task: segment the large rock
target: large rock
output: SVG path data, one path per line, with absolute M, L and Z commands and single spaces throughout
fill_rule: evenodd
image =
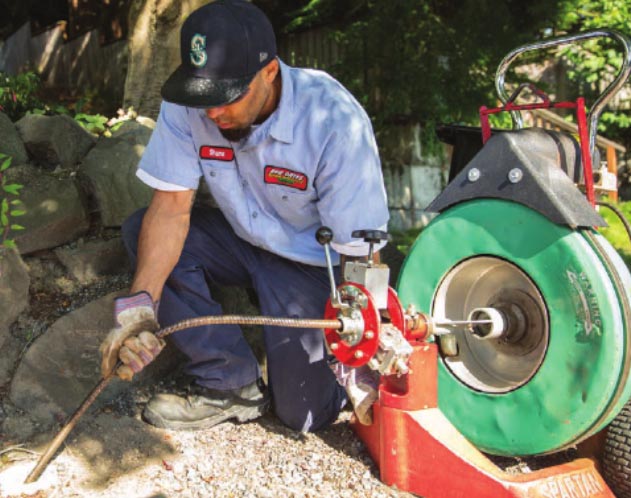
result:
M 12 324 L 20 313 L 28 306 L 28 292 L 30 280 L 27 268 L 16 250 L 10 249 L 0 248 L 0 327 L 6 327 Z M 0 347 L 2 343 L 2 338 L 0 335 Z
M 0 112 L 0 153 L 7 154 L 13 158 L 13 164 L 20 164 L 25 163 L 28 159 L 27 152 L 15 126 L 6 114 Z
M 56 247 L 73 240 L 85 232 L 89 227 L 88 215 L 74 177 L 61 178 L 45 172 L 33 166 L 11 167 L 6 173 L 9 180 L 25 186 L 20 193 L 20 198 L 24 203 L 26 214 L 15 221 L 25 227 L 25 231 L 18 231 L 14 232 L 15 240 L 21 253 L 26 254 L 39 250 Z
M 17 251 L 0 248 L 0 352 L 0 387 L 9 381 L 9 375 L 20 352 L 20 344 L 9 334 L 9 327 L 23 310 L 28 306 L 29 277 L 28 270 Z
M 98 349 L 101 342 L 113 325 L 112 310 L 112 302 L 117 293 L 112 293 L 77 310 L 61 318 L 51 326 L 49 330 L 37 339 L 24 356 L 13 378 L 10 390 L 10 399 L 19 408 L 25 411 L 37 422 L 48 425 L 65 418 L 76 410 L 85 397 L 95 386 L 100 379 L 100 355 Z M 140 383 L 152 381 L 177 365 L 181 358 L 169 344 L 158 358 L 140 374 L 136 376 L 134 382 Z M 92 406 L 97 408 L 110 401 L 130 385 L 115 378 L 100 395 Z
M 90 284 L 100 276 L 124 273 L 131 271 L 126 251 L 120 238 L 105 240 L 99 240 L 79 243 L 74 247 L 63 247 L 55 250 L 55 254 L 71 275 L 80 283 L 84 285 Z
M 138 162 L 144 150 L 149 138 L 151 129 L 135 123 L 139 126 L 131 125 L 121 132 L 119 136 L 114 136 L 110 138 L 102 137 L 94 148 L 88 153 L 83 162 L 81 171 L 88 179 L 101 214 L 102 224 L 107 227 L 120 226 L 125 219 L 138 208 L 147 206 L 151 200 L 152 190 L 139 180 L 135 175 Z
M 0 351 L 3 351 L 0 355 L 0 386 L 3 386 L 7 384 L 11 381 L 11 375 L 14 369 L 16 363 L 24 346 L 22 342 L 10 334 L 8 328 L 0 327 L 0 334 L 1 340 Z
M 96 138 L 79 125 L 74 119 L 64 115 L 46 116 L 38 115 L 26 115 L 15 124 L 29 153 L 37 162 L 43 165 L 55 166 L 60 164 L 65 168 L 71 167 L 79 163 L 96 141 Z
M 133 144 L 137 144 L 146 145 L 148 142 L 152 133 L 156 126 L 156 122 L 150 118 L 141 116 L 133 120 L 123 121 L 120 126 L 112 134 L 112 138 L 124 139 Z

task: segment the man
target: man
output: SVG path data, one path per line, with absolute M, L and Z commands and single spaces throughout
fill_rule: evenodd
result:
M 155 190 L 149 209 L 134 214 L 123 225 L 123 238 L 137 267 L 129 296 L 115 301 L 117 325 L 102 345 L 104 375 L 111 372 L 118 358 L 125 364 L 116 373 L 127 380 L 153 359 L 164 345 L 151 333 L 157 329 L 156 308 L 162 326 L 193 317 L 222 314 L 220 306 L 210 295 L 209 284 L 251 286 L 257 291 L 262 314 L 282 317 L 321 318 L 329 289 L 323 249 L 315 241 L 315 231 L 324 224 L 334 231 L 333 249 L 347 258 L 367 255 L 366 243 L 351 238 L 352 230 L 387 227 L 388 211 L 377 149 L 369 118 L 348 91 L 324 72 L 291 68 L 276 58 L 276 42 L 270 22 L 258 8 L 243 0 L 218 0 L 191 13 L 181 29 L 181 65 L 162 86 L 163 102 L 155 131 L 140 162 L 137 176 Z M 209 427 L 229 419 L 251 420 L 264 412 L 271 396 L 276 415 L 287 425 L 302 432 L 316 430 L 334 422 L 347 397 L 327 362 L 327 354 L 321 330 L 265 327 L 264 340 L 268 363 L 268 392 L 264 389 L 256 360 L 237 326 L 214 326 L 183 330 L 172 335 L 174 344 L 190 359 L 184 371 L 196 379 L 187 398 L 162 393 L 151 399 L 143 413 L 146 420 L 160 427 L 192 429 Z M 338 367 L 338 377 L 364 418 L 375 390 L 366 399 L 362 379 Z M 202 175 L 220 210 L 191 207 Z

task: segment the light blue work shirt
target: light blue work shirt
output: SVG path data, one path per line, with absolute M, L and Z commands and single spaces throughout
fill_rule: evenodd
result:
M 334 232 L 333 250 L 350 255 L 367 255 L 367 244 L 351 237 L 352 231 L 360 229 L 385 229 L 389 215 L 378 151 L 370 120 L 358 102 L 340 83 L 322 71 L 294 68 L 280 62 L 282 85 L 281 97 L 277 109 L 246 138 L 238 142 L 230 142 L 221 135 L 215 123 L 207 117 L 204 110 L 163 102 L 154 132 L 139 164 L 138 177 L 150 186 L 160 190 L 176 190 L 197 189 L 202 175 L 213 197 L 238 236 L 256 246 L 295 261 L 318 266 L 325 266 L 324 250 L 315 239 L 315 232 L 322 225 L 330 227 Z M 334 264 L 338 262 L 338 255 L 333 253 Z

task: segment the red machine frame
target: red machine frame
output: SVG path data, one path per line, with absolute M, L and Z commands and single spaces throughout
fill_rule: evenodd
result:
M 392 375 L 381 377 L 378 400 L 373 406 L 373 424 L 364 426 L 354 419 L 351 426 L 365 444 L 371 456 L 379 468 L 381 480 L 387 485 L 425 497 L 456 498 L 492 498 L 515 497 L 531 498 L 574 497 L 615 497 L 596 469 L 593 461 L 585 458 L 528 473 L 513 475 L 502 471 L 460 434 L 441 412 L 437 405 L 438 354 L 437 345 L 426 341 L 427 331 L 425 322 L 420 330 L 411 330 L 405 325 L 404 335 L 414 350 L 409 359 L 409 374 L 400 376 Z M 394 306 L 394 299 L 402 309 L 395 292 L 390 288 L 388 309 Z

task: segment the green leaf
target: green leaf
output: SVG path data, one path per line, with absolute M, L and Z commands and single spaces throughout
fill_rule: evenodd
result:
M 12 224 L 10 227 L 11 230 L 16 230 L 16 231 L 20 230 L 24 230 L 25 228 L 24 226 L 17 224 Z
M 0 208 L 0 214 L 5 216 L 9 209 L 9 204 L 7 199 L 5 197 L 2 201 Z
M 17 217 L 19 216 L 23 216 L 26 212 L 25 210 L 14 210 L 10 212 L 10 215 L 13 216 Z
M 7 248 L 11 248 L 13 249 L 17 247 L 14 241 L 10 239 L 7 239 L 3 241 L 3 246 Z
M 7 216 L 5 215 L 7 214 L 0 214 L 0 224 L 1 226 L 5 226 L 9 225 L 9 221 Z
M 12 159 L 11 157 L 7 157 L 0 165 L 0 172 L 3 171 L 4 171 L 9 168 L 10 164 L 11 166 Z
M 11 194 L 15 195 L 19 195 L 19 190 L 23 188 L 23 185 L 17 184 L 9 184 L 3 186 L 3 190 L 8 193 Z
M 10 201 L 10 204 L 14 206 L 22 205 L 23 203 L 22 201 L 18 199 L 13 199 L 15 200 Z

